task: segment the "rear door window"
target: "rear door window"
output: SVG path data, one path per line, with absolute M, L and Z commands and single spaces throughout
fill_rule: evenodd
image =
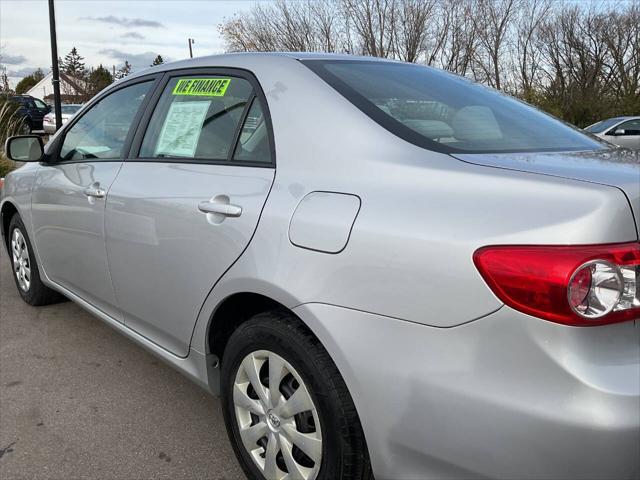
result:
M 239 132 L 239 127 L 244 118 L 246 110 L 254 98 L 253 87 L 246 79 L 222 75 L 174 76 L 167 84 L 153 112 L 141 146 L 139 157 L 146 159 L 170 159 L 230 161 Z
M 47 105 L 42 101 L 38 99 L 34 99 L 35 106 L 40 109 L 46 109 L 47 107 Z

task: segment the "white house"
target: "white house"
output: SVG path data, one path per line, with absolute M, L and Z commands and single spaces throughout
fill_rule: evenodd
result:
M 80 99 L 76 97 L 86 97 L 86 85 L 84 81 L 76 79 L 63 73 L 60 73 L 60 89 L 63 102 L 75 102 Z M 46 102 L 51 100 L 53 97 L 52 73 L 50 71 L 46 76 L 24 94 L 38 98 Z

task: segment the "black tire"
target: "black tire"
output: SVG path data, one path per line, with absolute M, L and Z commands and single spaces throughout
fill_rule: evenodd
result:
M 20 134 L 23 135 L 28 135 L 32 133 L 33 129 L 32 123 L 29 119 L 25 118 L 23 121 L 22 125 L 20 127 Z
M 64 296 L 43 284 L 40 278 L 39 269 L 32 246 L 28 237 L 26 229 L 19 215 L 15 213 L 10 221 L 7 240 L 9 247 L 9 254 L 12 267 L 12 275 L 19 293 L 23 300 L 30 305 L 35 306 L 42 306 L 60 302 L 66 300 Z M 22 289 L 15 273 L 16 271 L 12 249 L 12 239 L 17 228 L 22 235 L 28 250 L 29 264 L 31 273 L 30 278 L 30 284 L 27 290 Z
M 309 392 L 318 413 L 322 435 L 322 458 L 317 480 L 373 480 L 365 439 L 355 406 L 345 383 L 328 353 L 316 338 L 302 326 L 299 320 L 285 311 L 274 311 L 256 315 L 250 320 L 240 325 L 232 335 L 224 351 L 222 366 L 222 396 L 223 412 L 228 434 L 240 463 L 248 478 L 262 480 L 266 478 L 255 464 L 241 440 L 233 397 L 233 388 L 237 373 L 242 361 L 248 354 L 261 350 L 267 350 L 283 358 L 298 372 Z

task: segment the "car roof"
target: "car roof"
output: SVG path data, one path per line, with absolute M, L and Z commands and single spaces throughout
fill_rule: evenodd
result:
M 149 74 L 155 71 L 161 72 L 179 69 L 214 67 L 229 67 L 232 63 L 236 69 L 240 65 L 245 68 L 249 69 L 258 62 L 262 62 L 266 58 L 282 59 L 285 58 L 289 59 L 293 62 L 300 60 L 340 60 L 399 63 L 397 60 L 393 60 L 367 56 L 359 56 L 346 54 L 315 52 L 239 52 L 237 53 L 231 53 L 199 57 L 170 62 L 141 70 L 130 75 L 124 78 L 129 79 Z
M 609 119 L 603 120 L 604 121 L 608 120 L 623 121 L 634 119 L 640 119 L 640 116 L 621 116 L 617 117 L 613 117 Z

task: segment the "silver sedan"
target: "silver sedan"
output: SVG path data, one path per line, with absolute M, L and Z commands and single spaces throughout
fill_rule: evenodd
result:
M 68 122 L 70 118 L 74 115 L 81 109 L 82 105 L 78 104 L 65 104 L 61 106 L 61 119 L 63 125 Z M 43 117 L 43 129 L 45 133 L 50 134 L 55 133 L 57 129 L 56 124 L 55 113 L 52 111 Z
M 27 164 L 8 175 L 1 199 L 2 230 L 21 297 L 33 306 L 70 298 L 213 393 L 221 396 L 229 438 L 248 478 L 269 480 L 477 478 L 632 478 L 640 472 L 640 242 L 640 154 L 608 145 L 507 96 L 452 75 L 423 66 L 348 56 L 311 54 L 234 54 L 166 64 L 127 77 L 100 94 L 56 134 L 44 149 L 38 136 L 13 137 L 7 144 L 7 155 Z
M 585 128 L 586 131 L 613 144 L 623 147 L 635 149 L 640 149 L 640 116 L 633 117 L 629 116 L 626 117 L 616 117 L 607 119 L 596 123 Z

